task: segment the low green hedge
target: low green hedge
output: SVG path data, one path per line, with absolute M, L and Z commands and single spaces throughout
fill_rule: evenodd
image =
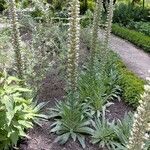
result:
M 144 90 L 144 87 L 145 81 L 140 78 L 132 72 L 128 70 L 124 64 L 121 60 L 118 60 L 118 66 L 117 64 L 118 72 L 119 70 L 121 76 L 120 80 L 120 84 L 122 91 L 122 96 L 125 102 L 129 103 L 131 105 L 135 108 L 138 106 L 141 94 L 143 94 Z
M 150 52 L 150 37 L 143 34 L 144 33 L 137 32 L 133 30 L 128 29 L 124 27 L 122 27 L 117 24 L 113 24 L 112 29 L 112 31 L 115 35 L 120 36 L 120 37 L 125 39 L 131 42 L 141 48 L 147 52 Z
M 118 54 L 112 51 L 109 52 L 113 54 L 110 54 L 111 57 L 110 61 L 111 63 L 115 63 L 116 69 L 120 76 L 119 83 L 120 86 L 122 91 L 122 95 L 121 96 L 124 101 L 135 108 L 139 105 L 139 101 L 141 97 L 141 93 L 142 95 L 144 91 L 144 85 L 146 82 L 146 81 L 140 78 L 126 67 L 124 63 L 118 55 Z

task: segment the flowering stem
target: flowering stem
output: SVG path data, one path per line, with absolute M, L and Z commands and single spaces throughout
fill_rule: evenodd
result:
M 149 133 L 150 129 L 149 125 L 150 117 L 150 84 L 145 86 L 145 93 L 143 95 L 141 101 L 140 99 L 140 104 L 138 108 L 137 109 L 137 110 L 134 115 L 134 120 L 133 125 L 131 131 L 131 137 L 129 138 L 129 142 L 127 146 L 128 150 L 143 150 L 145 145 L 144 144 L 145 140 L 148 140 L 149 136 L 146 132 L 147 132 L 147 129 Z
M 18 20 L 16 12 L 16 9 L 15 0 L 9 0 L 10 10 L 9 14 L 10 13 L 11 24 L 12 30 L 12 42 L 15 54 L 15 59 L 18 73 L 18 77 L 21 79 L 23 79 L 23 73 L 22 66 L 21 51 L 21 46 L 20 42 L 21 44 L 20 32 L 19 34 Z
M 69 31 L 68 54 L 68 78 L 69 90 L 74 93 L 76 91 L 77 87 L 77 78 L 78 58 L 79 46 L 80 26 L 79 9 L 80 4 L 78 0 L 72 0 L 70 3 L 70 10 L 69 27 Z
M 96 52 L 96 47 L 98 39 L 99 22 L 101 18 L 102 14 L 102 0 L 97 0 L 96 6 L 94 14 L 93 26 L 92 33 L 91 47 L 90 62 L 90 69 L 93 70 L 94 63 Z
M 112 25 L 113 13 L 114 9 L 113 0 L 110 0 L 109 8 L 108 11 L 106 24 L 105 37 L 104 42 L 105 48 L 108 48 L 108 45 L 110 37 Z
M 103 70 L 107 69 L 109 66 L 108 67 L 106 66 L 110 64 L 108 63 L 110 58 L 109 55 L 109 51 L 108 46 L 111 33 L 112 26 L 113 12 L 114 9 L 113 0 L 110 0 L 108 11 L 106 23 L 105 33 L 104 40 L 104 46 L 102 50 L 102 59 L 101 57 L 102 61 L 102 68 L 101 66 L 102 70 Z

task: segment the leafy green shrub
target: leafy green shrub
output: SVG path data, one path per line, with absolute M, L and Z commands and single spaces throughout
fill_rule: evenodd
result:
M 119 85 L 122 93 L 122 96 L 121 96 L 124 100 L 124 101 L 128 103 L 134 107 L 137 107 L 140 99 L 140 95 L 143 93 L 144 89 L 144 85 L 145 81 L 141 79 L 136 75 L 127 69 L 125 65 L 121 60 L 121 59 L 117 54 L 112 51 L 110 51 L 109 62 L 106 64 L 114 64 L 112 65 L 108 65 L 108 68 L 112 68 L 110 69 L 116 73 L 111 77 L 112 81 L 108 83 L 113 83 L 110 85 L 115 85 L 115 86 Z M 110 70 L 107 74 L 111 75 Z M 114 79 L 113 77 L 114 75 Z
M 133 115 L 130 111 L 128 114 L 127 112 L 122 120 L 117 120 L 117 124 L 114 131 L 116 134 L 119 141 L 120 142 L 116 144 L 116 148 L 117 146 L 116 150 L 126 150 L 126 146 L 128 143 L 129 138 L 130 134 L 130 131 L 132 127 L 133 121 Z
M 75 98 L 72 94 L 68 94 L 67 99 L 67 101 L 61 103 L 55 106 L 57 107 L 53 109 L 50 109 L 50 117 L 53 118 L 61 118 L 56 120 L 52 126 L 51 132 L 54 132 L 59 135 L 56 140 L 58 142 L 60 142 L 60 144 L 63 144 L 67 142 L 69 138 L 72 138 L 75 142 L 77 139 L 84 149 L 85 147 L 85 139 L 84 134 L 90 134 L 92 133 L 92 129 L 89 127 L 90 123 L 87 118 L 86 116 L 87 108 L 79 102 L 77 98 Z
M 133 124 L 134 119 L 133 114 L 132 112 L 128 112 L 128 114 L 127 112 L 122 120 L 117 120 L 116 127 L 114 128 L 114 132 L 115 132 L 117 136 L 117 140 L 119 140 L 119 142 L 115 143 L 116 147 L 115 150 L 127 150 L 127 146 L 129 141 L 129 139 L 131 135 L 131 131 Z M 143 150 L 149 150 L 150 146 L 150 142 L 149 140 L 145 140 L 144 142 L 145 144 Z
M 130 29 L 133 29 L 137 31 L 141 32 L 148 36 L 150 36 L 150 23 L 148 22 L 142 22 L 144 21 L 136 22 L 132 21 L 126 26 Z
M 109 100 L 119 99 L 121 89 L 120 91 L 120 88 L 118 84 L 117 85 L 117 80 L 118 80 L 115 73 L 111 69 L 110 74 L 105 74 L 100 72 L 100 70 L 96 70 L 93 75 L 91 75 L 91 71 L 82 72 L 79 79 L 78 84 L 78 85 L 80 100 L 83 102 L 89 103 L 91 111 L 91 115 L 92 115 L 96 114 L 98 118 L 99 117 L 101 113 L 103 107 L 109 107 L 112 103 L 109 102 Z
M 133 107 L 137 107 L 139 103 L 140 97 L 140 96 L 144 91 L 144 81 L 135 75 L 135 74 L 128 70 L 126 68 L 121 61 L 118 61 L 118 70 L 119 70 L 122 77 L 120 80 L 120 84 L 122 91 L 122 97 L 124 98 L 125 102 L 126 102 L 133 106 Z
M 27 136 L 24 130 L 33 127 L 33 121 L 37 122 L 39 118 L 45 118 L 46 116 L 38 113 L 43 105 L 42 103 L 38 105 L 34 104 L 31 99 L 27 98 L 25 98 L 31 91 L 27 89 L 23 88 L 22 89 L 19 85 L 20 80 L 16 78 L 11 76 L 7 76 L 6 71 L 4 74 L 0 73 L 0 148 L 3 149 L 7 149 L 12 146 L 16 146 L 17 142 L 20 137 L 25 137 Z
M 133 30 L 128 29 L 124 27 L 120 27 L 119 25 L 115 24 L 112 26 L 112 32 L 116 35 L 128 40 L 129 41 L 141 48 L 147 52 L 150 52 L 150 37 L 145 35 L 142 33 L 137 32 Z
M 38 18 L 36 19 L 42 18 L 44 14 L 42 10 L 40 10 L 37 6 L 36 8 L 35 6 L 34 11 L 31 12 L 31 16 L 34 18 Z
M 138 6 L 133 6 L 130 2 L 128 5 L 123 3 L 122 3 L 118 6 L 116 6 L 116 8 L 114 12 L 113 22 L 117 23 L 122 24 L 125 26 L 131 21 L 140 21 L 144 20 L 148 21 L 149 19 L 149 9 L 143 9 L 142 7 Z
M 31 1 L 29 0 L 23 0 L 21 3 L 22 8 L 27 8 L 31 3 Z
M 88 0 L 88 9 L 92 11 L 93 11 L 95 7 L 95 3 L 94 0 Z
M 92 134 L 92 143 L 94 144 L 98 143 L 101 148 L 104 148 L 105 146 L 110 150 L 115 149 L 114 140 L 115 142 L 116 136 L 116 135 L 114 131 L 115 126 L 115 122 L 114 121 L 110 122 L 106 119 L 105 113 L 103 110 L 102 118 L 98 118 L 94 121 L 92 121 L 92 124 L 94 128 L 94 132 Z
M 85 15 L 82 16 L 81 22 L 81 26 L 85 28 L 86 27 L 91 25 L 92 24 L 93 14 L 90 10 L 87 10 L 85 14 Z

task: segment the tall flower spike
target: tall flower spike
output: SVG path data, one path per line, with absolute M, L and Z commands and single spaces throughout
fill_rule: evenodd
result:
M 79 47 L 80 26 L 79 10 L 80 4 L 78 0 L 72 0 L 70 3 L 70 10 L 69 27 L 69 31 L 68 48 L 68 78 L 69 90 L 74 93 L 76 91 L 77 87 L 77 80 L 78 72 L 77 74 L 78 63 Z
M 96 5 L 96 6 L 94 14 L 93 26 L 92 33 L 91 48 L 91 53 L 90 58 L 91 56 L 90 60 L 91 58 L 90 62 L 91 60 L 90 64 L 91 62 L 90 66 L 91 64 L 91 69 L 93 68 L 95 57 L 96 51 L 96 47 L 98 39 L 98 32 L 99 26 L 99 22 L 102 16 L 102 0 L 97 0 Z
M 127 146 L 127 149 L 130 150 L 143 150 L 145 145 L 144 146 L 144 142 L 146 139 L 147 141 L 149 137 L 148 132 L 150 132 L 150 126 L 149 128 L 150 118 L 150 81 L 149 79 L 149 84 L 147 85 L 145 85 L 145 92 L 141 98 L 139 108 L 138 106 L 137 110 L 134 115 L 134 120 L 133 125 L 131 131 L 131 137 L 129 138 L 129 142 Z
M 108 45 L 111 32 L 112 24 L 113 15 L 114 7 L 113 0 L 110 0 L 108 11 L 106 24 L 105 37 L 104 42 L 105 48 L 108 48 Z
M 16 67 L 17 67 L 18 76 L 21 80 L 23 77 L 22 61 L 21 56 L 21 40 L 19 31 L 18 20 L 16 10 L 15 0 L 9 0 L 9 7 L 10 5 L 9 13 L 11 22 L 12 34 L 12 42 L 15 54 Z

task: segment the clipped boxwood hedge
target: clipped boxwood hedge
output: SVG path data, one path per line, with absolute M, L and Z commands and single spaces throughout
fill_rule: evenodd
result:
M 144 33 L 137 32 L 133 30 L 128 29 L 124 27 L 122 27 L 117 24 L 113 24 L 112 29 L 112 31 L 115 35 L 120 36 L 120 37 L 125 39 L 131 42 L 141 48 L 147 52 L 150 52 L 150 37 L 143 34 Z
M 145 81 L 140 78 L 132 72 L 128 70 L 124 64 L 121 60 L 118 60 L 118 70 L 120 73 L 121 77 L 120 81 L 120 85 L 122 89 L 122 96 L 125 102 L 129 103 L 131 105 L 135 108 L 138 106 L 140 98 L 141 98 L 141 93 L 142 95 L 144 91 L 144 87 Z

